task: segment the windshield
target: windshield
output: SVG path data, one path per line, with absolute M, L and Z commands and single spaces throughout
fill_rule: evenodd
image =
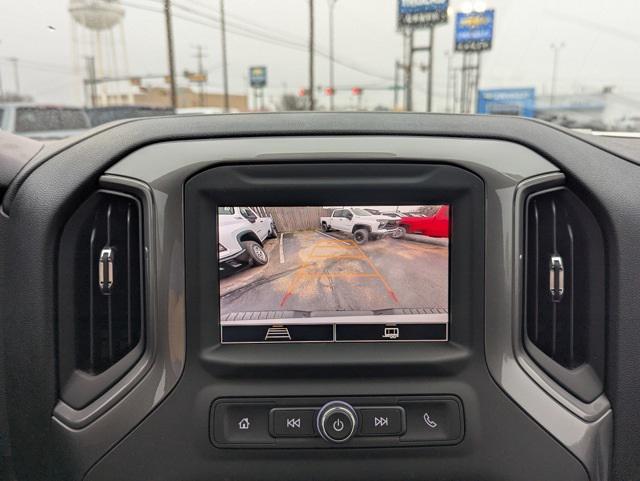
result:
M 0 17 L 0 102 L 13 131 L 23 135 L 45 131 L 76 131 L 109 122 L 149 116 L 288 111 L 388 111 L 521 116 L 540 119 L 581 131 L 640 132 L 640 74 L 636 63 L 640 2 L 625 0 L 609 7 L 603 0 L 566 0 L 561 2 L 524 0 L 209 0 L 5 0 Z
M 218 215 L 233 215 L 234 213 L 234 207 L 218 207 Z
M 352 210 L 356 215 L 361 216 L 369 216 L 372 214 L 366 210 L 359 208 L 353 208 Z
M 77 109 L 66 109 L 33 107 L 21 107 L 16 109 L 15 132 L 20 133 L 48 131 L 71 130 L 85 129 L 89 127 L 88 119 L 84 111 Z

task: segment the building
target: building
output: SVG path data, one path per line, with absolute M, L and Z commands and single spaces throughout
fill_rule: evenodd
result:
M 224 95 L 220 93 L 210 93 L 204 92 L 201 97 L 200 93 L 185 87 L 180 87 L 177 92 L 178 102 L 178 109 L 204 109 L 216 111 L 222 111 L 224 107 Z M 169 89 L 164 87 L 139 87 L 133 95 L 133 104 L 137 105 L 153 107 L 170 107 L 171 102 Z M 248 111 L 248 99 L 247 95 L 230 94 L 229 99 L 230 108 L 231 112 L 244 112 Z M 111 95 L 108 99 L 109 105 L 117 105 L 122 104 L 124 99 L 117 95 Z
M 640 120 L 640 101 L 621 94 L 617 94 L 608 89 L 600 93 L 584 94 L 557 95 L 552 99 L 548 96 L 541 96 L 537 98 L 536 109 L 536 117 L 563 125 L 570 128 L 582 128 L 594 130 L 635 130 L 639 127 L 630 125 L 635 119 Z

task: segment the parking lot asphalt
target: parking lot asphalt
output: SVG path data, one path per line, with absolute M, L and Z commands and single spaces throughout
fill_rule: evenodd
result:
M 400 239 L 387 238 L 371 241 L 359 246 L 349 236 L 333 232 L 328 235 L 314 231 L 303 231 L 283 235 L 264 244 L 270 259 L 266 266 L 246 268 L 223 278 L 220 286 L 222 315 L 234 312 L 295 310 L 334 313 L 338 311 L 353 312 L 397 308 L 448 308 L 448 247 Z

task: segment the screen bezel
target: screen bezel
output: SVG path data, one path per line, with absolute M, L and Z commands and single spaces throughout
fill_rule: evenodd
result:
M 484 324 L 484 184 L 481 178 L 466 169 L 451 165 L 407 160 L 369 159 L 360 161 L 351 159 L 342 161 L 273 161 L 221 164 L 193 176 L 185 185 L 185 231 L 187 334 L 187 350 L 192 345 L 200 346 L 200 359 L 211 369 L 236 372 L 239 366 L 252 367 L 255 374 L 269 370 L 269 376 L 283 375 L 301 365 L 320 367 L 352 365 L 354 356 L 362 360 L 358 368 L 401 365 L 405 367 L 437 363 L 443 369 L 448 362 L 459 363 L 470 357 L 473 335 L 478 323 Z M 449 342 L 351 343 L 224 344 L 220 343 L 218 256 L 215 247 L 217 240 L 217 206 L 234 205 L 325 206 L 336 203 L 338 198 L 341 205 L 394 205 L 449 204 L 453 214 L 449 251 Z M 275 365 L 281 368 L 276 375 L 272 369 Z

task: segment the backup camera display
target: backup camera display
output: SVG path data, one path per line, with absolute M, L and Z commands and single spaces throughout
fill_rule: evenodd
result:
M 217 213 L 220 282 L 220 310 L 221 340 L 225 343 L 356 342 L 448 341 L 449 259 L 450 210 L 448 205 L 302 207 L 220 206 Z

